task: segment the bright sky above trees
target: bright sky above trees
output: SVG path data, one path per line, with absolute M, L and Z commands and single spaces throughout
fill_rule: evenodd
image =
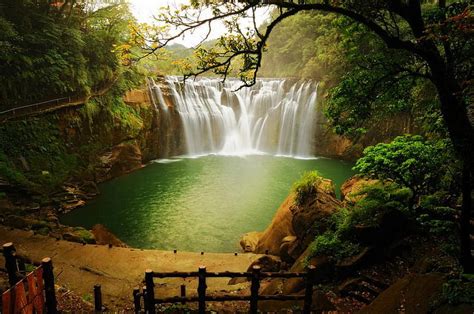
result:
M 161 7 L 167 6 L 179 8 L 180 5 L 189 3 L 189 0 L 129 0 L 132 12 L 139 22 L 153 23 L 153 16 L 156 15 Z M 188 34 L 179 40 L 174 42 L 179 43 L 189 47 L 194 46 L 201 42 L 202 38 L 206 36 L 207 32 L 207 27 L 200 27 L 193 32 Z M 225 28 L 221 21 L 214 21 L 212 27 L 212 32 L 208 39 L 214 39 L 219 37 L 225 33 Z M 257 24 L 260 25 L 270 16 L 270 9 L 267 8 L 257 10 Z M 250 21 L 243 22 L 243 26 L 251 26 Z M 209 17 L 211 15 L 209 11 L 208 13 Z

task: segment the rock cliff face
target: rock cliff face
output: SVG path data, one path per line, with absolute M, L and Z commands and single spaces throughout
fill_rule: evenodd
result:
M 401 113 L 396 116 L 386 119 L 375 124 L 366 126 L 367 132 L 356 139 L 350 139 L 346 137 L 338 135 L 331 131 L 327 122 L 324 118 L 324 114 L 322 113 L 318 116 L 322 117 L 318 123 L 318 127 L 316 131 L 315 149 L 316 155 L 349 160 L 355 160 L 361 157 L 365 147 L 373 145 L 382 142 L 389 142 L 397 136 L 405 134 L 411 134 L 419 132 L 418 128 L 412 117 L 409 113 Z
M 327 228 L 326 219 L 330 216 L 340 207 L 341 203 L 336 198 L 334 186 L 330 180 L 323 179 L 316 184 L 312 194 L 308 196 L 304 204 L 297 206 L 294 202 L 294 194 L 290 194 L 277 211 L 269 227 L 263 233 L 251 233 L 244 235 L 241 241 L 242 248 L 246 251 L 251 251 L 257 253 L 263 253 L 267 252 L 273 255 L 277 255 L 281 257 L 283 261 L 289 262 L 293 262 L 305 251 L 307 247 L 314 238 L 316 234 L 323 233 Z
M 120 109 L 126 113 L 118 114 L 102 108 L 90 116 L 76 109 L 66 109 L 56 113 L 60 116 L 58 120 L 61 136 L 71 151 L 76 152 L 81 149 L 82 158 L 89 159 L 84 161 L 89 164 L 90 172 L 81 174 L 91 181 L 101 182 L 124 174 L 139 168 L 144 164 L 154 159 L 184 154 L 184 143 L 181 136 L 177 132 L 181 129 L 179 116 L 171 109 L 168 113 L 160 112 L 150 98 L 147 90 L 135 90 L 127 93 L 123 98 L 124 103 Z

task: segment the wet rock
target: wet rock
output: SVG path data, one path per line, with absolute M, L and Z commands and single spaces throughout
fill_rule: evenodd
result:
M 99 182 L 107 180 L 125 174 L 142 167 L 142 154 L 140 148 L 134 140 L 133 142 L 122 143 L 112 148 L 112 150 L 100 157 L 101 165 L 97 171 L 97 177 Z
M 50 223 L 56 225 L 54 226 L 59 226 L 59 219 L 57 215 L 53 213 L 48 213 L 46 219 L 46 221 Z
M 80 207 L 84 206 L 86 203 L 84 200 L 80 199 L 78 200 L 69 200 L 65 202 L 61 205 L 61 211 L 65 213 L 77 208 Z
M 95 224 L 92 229 L 92 233 L 94 237 L 97 244 L 104 245 L 111 245 L 117 247 L 126 247 L 128 246 L 124 243 L 103 225 L 101 224 Z
M 99 188 L 98 187 L 96 183 L 92 181 L 84 181 L 81 185 L 80 187 L 83 192 L 90 196 L 94 196 L 100 194 Z

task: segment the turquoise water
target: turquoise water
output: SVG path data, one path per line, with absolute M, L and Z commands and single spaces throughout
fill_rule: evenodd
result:
M 292 184 L 304 171 L 317 170 L 321 175 L 334 181 L 338 190 L 343 181 L 353 174 L 350 163 L 323 158 L 307 160 L 261 155 L 241 157 L 209 156 L 197 158 L 172 159 L 155 162 L 140 170 L 104 183 L 100 187 L 101 195 L 84 207 L 75 210 L 62 216 L 60 221 L 65 224 L 90 228 L 95 224 L 103 224 L 123 241 L 132 247 L 171 250 L 218 252 L 233 252 L 239 249 L 238 241 L 242 234 L 251 231 L 261 231 L 267 227 L 280 204 L 287 196 Z

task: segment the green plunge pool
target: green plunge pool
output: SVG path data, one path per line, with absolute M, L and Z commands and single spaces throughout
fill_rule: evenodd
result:
M 62 216 L 61 222 L 68 225 L 90 228 L 96 224 L 103 224 L 129 246 L 140 248 L 152 248 L 156 249 L 215 252 L 233 252 L 239 249 L 238 243 L 241 235 L 250 231 L 262 231 L 268 226 L 280 204 L 287 196 L 293 183 L 304 171 L 317 170 L 321 175 L 334 181 L 338 190 L 343 181 L 353 174 L 350 163 L 323 158 L 305 160 L 264 155 L 240 157 L 211 156 L 197 158 L 172 159 L 157 161 L 140 170 L 104 183 L 100 187 L 101 195 L 85 206 Z

